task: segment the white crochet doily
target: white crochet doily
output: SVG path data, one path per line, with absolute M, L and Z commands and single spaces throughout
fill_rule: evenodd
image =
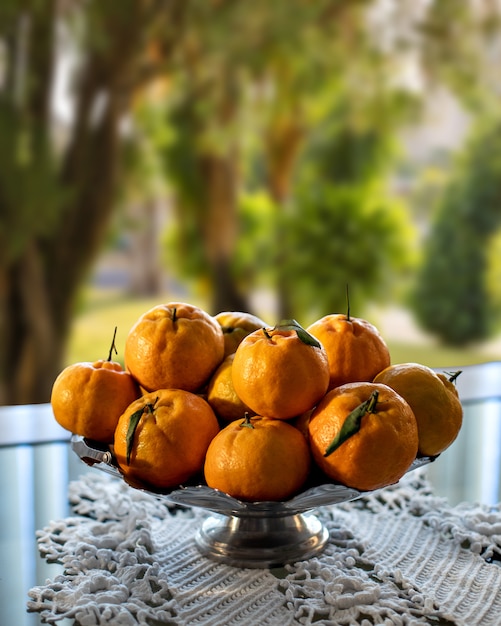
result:
M 242 626 L 335 625 L 501 625 L 501 509 L 470 504 L 452 507 L 432 494 L 422 470 L 407 475 L 399 484 L 350 503 L 322 507 L 317 513 L 330 530 L 330 540 L 320 556 L 275 570 L 239 569 L 201 557 L 193 538 L 207 513 L 200 509 L 180 509 L 104 474 L 91 473 L 71 484 L 69 496 L 75 515 L 58 521 L 38 532 L 40 554 L 49 561 L 62 562 L 65 574 L 29 591 L 28 611 L 40 613 L 43 621 L 52 624 L 69 617 L 82 626 L 238 625 Z

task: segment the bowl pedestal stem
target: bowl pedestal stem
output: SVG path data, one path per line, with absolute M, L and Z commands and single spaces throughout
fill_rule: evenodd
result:
M 245 516 L 213 514 L 204 521 L 195 538 L 198 549 L 206 557 L 237 567 L 260 568 L 280 567 L 285 564 L 307 559 L 322 551 L 329 537 L 328 530 L 314 514 L 307 512 L 297 514 L 278 516 Z

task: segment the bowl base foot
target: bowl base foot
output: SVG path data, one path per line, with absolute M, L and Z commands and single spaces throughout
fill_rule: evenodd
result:
M 206 519 L 195 538 L 198 549 L 204 556 L 236 567 L 259 568 L 279 567 L 289 563 L 307 559 L 317 554 L 324 548 L 329 536 L 328 530 L 314 514 L 307 513 L 274 517 L 242 517 L 214 514 Z

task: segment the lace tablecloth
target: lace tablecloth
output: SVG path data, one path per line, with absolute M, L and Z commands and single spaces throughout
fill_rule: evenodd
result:
M 44 559 L 63 563 L 65 573 L 29 591 L 28 611 L 40 613 L 44 621 L 52 624 L 69 617 L 82 626 L 99 625 L 191 625 L 216 626 L 359 625 L 501 625 L 501 508 L 465 504 L 453 508 L 433 495 L 422 470 L 407 475 L 399 485 L 381 490 L 353 502 L 323 507 L 317 513 L 330 531 L 330 540 L 321 555 L 277 569 L 238 569 L 200 556 L 193 539 L 207 512 L 201 509 L 180 509 L 105 475 L 89 474 L 70 485 L 69 496 L 75 515 L 55 522 L 38 532 L 39 550 Z

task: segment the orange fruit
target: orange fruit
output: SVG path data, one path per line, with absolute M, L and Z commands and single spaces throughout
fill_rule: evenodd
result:
M 312 408 L 326 392 L 329 380 L 329 368 L 326 353 L 320 343 L 310 336 L 305 337 L 305 332 L 296 322 L 297 330 L 288 330 L 292 326 L 261 329 L 253 332 L 243 339 L 235 353 L 232 369 L 233 385 L 238 396 L 254 413 L 280 419 L 290 419 Z M 305 342 L 309 337 L 315 344 Z
M 268 326 L 263 320 L 256 316 L 246 312 L 232 311 L 223 311 L 213 317 L 221 326 L 223 331 L 225 344 L 225 356 L 235 352 L 239 344 L 245 336 L 258 329 Z
M 418 434 L 416 420 L 411 408 L 403 398 L 386 385 L 362 382 L 345 384 L 329 391 L 312 413 L 309 425 L 310 445 L 315 462 L 330 479 L 359 490 L 374 490 L 397 482 L 409 468 L 416 456 L 418 448 Z
M 140 390 L 131 375 L 123 369 L 120 363 L 109 360 L 100 360 L 93 362 L 82 362 L 73 364 L 63 369 L 54 382 L 51 393 L 51 404 L 55 419 L 64 428 L 75 434 L 100 442 L 109 443 L 113 441 L 114 432 L 120 416 L 129 404 L 140 396 Z
M 390 366 L 381 372 L 375 377 L 374 381 L 388 385 L 403 397 L 412 408 L 417 420 L 419 439 L 419 454 L 426 456 L 434 456 L 439 454 L 449 447 L 456 438 L 462 426 L 463 411 L 456 387 L 444 374 L 435 372 L 430 368 L 424 365 L 416 363 L 403 363 Z M 455 379 L 457 373 L 451 378 Z
M 211 441 L 219 431 L 219 425 L 211 408 L 204 399 L 193 393 L 177 389 L 164 389 L 146 394 L 131 404 L 120 417 L 115 433 L 114 442 L 114 452 L 118 463 L 125 477 L 132 482 L 140 482 L 160 489 L 178 486 L 203 470 L 206 451 Z
M 243 419 L 246 413 L 253 413 L 239 398 L 235 391 L 232 378 L 232 368 L 234 357 L 234 353 L 230 353 L 224 360 L 215 372 L 210 381 L 207 390 L 207 400 L 219 419 L 226 421 L 230 421 L 241 418 Z
M 172 302 L 155 306 L 140 317 L 130 330 L 126 339 L 124 358 L 126 367 L 146 392 L 158 389 L 173 388 L 195 391 L 203 386 L 223 359 L 224 353 L 224 340 L 222 328 L 208 313 L 191 304 Z
M 376 327 L 366 320 L 341 314 L 330 314 L 319 319 L 308 327 L 307 331 L 319 340 L 325 348 L 329 360 L 330 376 L 329 389 L 351 382 L 369 382 L 383 369 L 390 365 L 390 354 L 386 343 Z
M 258 416 L 232 422 L 217 434 L 208 448 L 204 469 L 205 478 L 208 485 L 241 500 L 248 501 L 279 501 L 287 499 L 300 490 L 308 477 L 311 459 L 309 449 L 304 437 L 296 428 L 284 421 Z

